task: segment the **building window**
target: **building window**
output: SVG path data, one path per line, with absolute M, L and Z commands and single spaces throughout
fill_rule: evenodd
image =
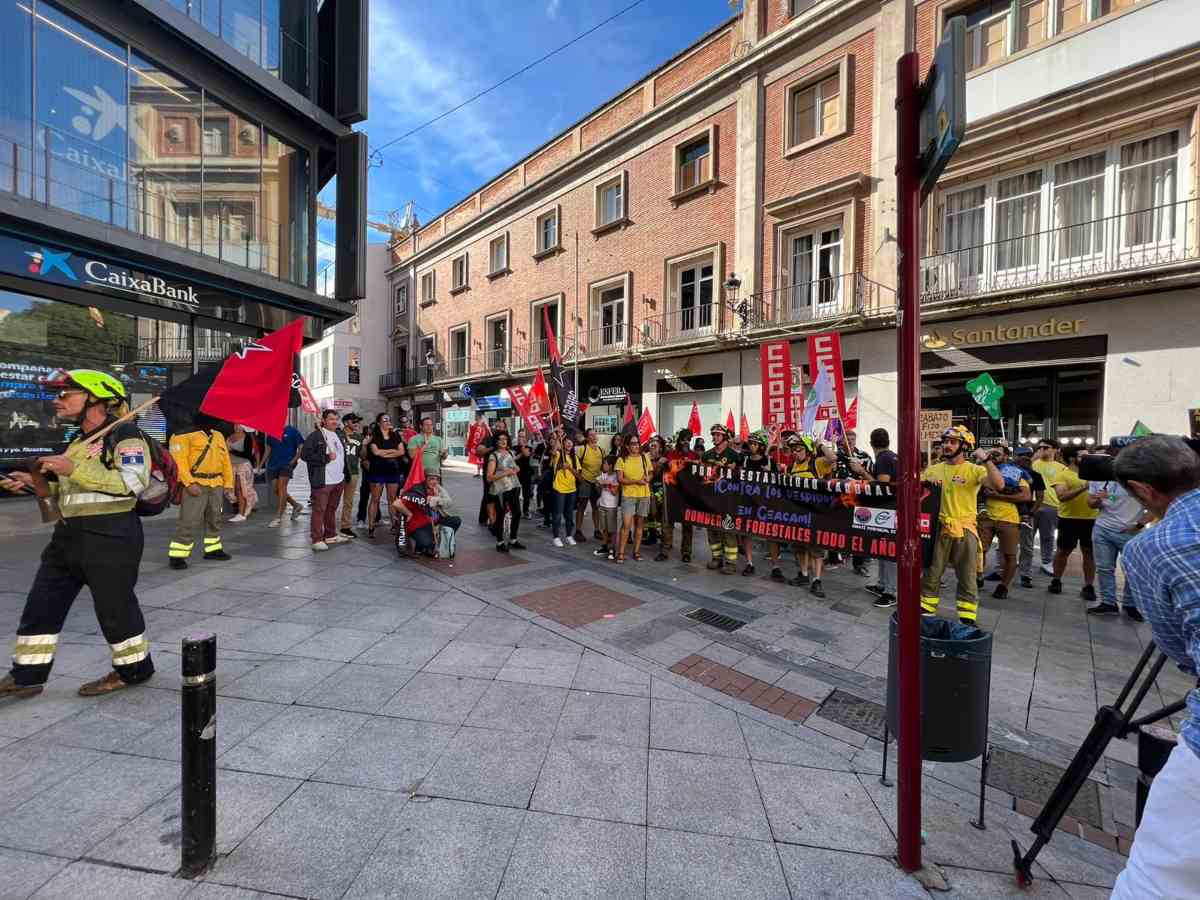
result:
M 537 220 L 537 253 L 546 253 L 560 248 L 559 227 L 559 210 L 557 206 L 556 208 L 539 216 Z
M 437 372 L 436 341 L 433 335 L 421 337 L 418 348 L 419 358 L 417 365 L 418 380 L 427 384 L 432 382 L 436 376 Z
M 996 267 L 1005 270 L 1036 266 L 1039 261 L 1041 197 L 1043 174 L 1040 170 L 997 180 L 996 191 L 994 235 L 996 243 Z
M 548 362 L 549 358 L 548 350 L 550 333 L 547 329 L 547 317 L 556 339 L 561 337 L 560 305 L 559 298 L 544 300 L 533 303 L 531 309 L 531 333 L 536 337 L 530 356 L 529 364 L 535 365 Z
M 802 149 L 817 141 L 843 133 L 847 130 L 847 109 L 846 105 L 848 60 L 842 60 L 837 66 L 806 78 L 802 83 L 787 88 L 786 120 L 786 152 Z
M 1179 132 L 1174 131 L 1167 134 L 1123 145 L 1120 150 L 1118 185 L 1118 212 L 1122 217 L 1122 238 L 1125 248 L 1173 240 L 1175 236 Z
M 1059 259 L 1071 259 L 1096 253 L 1102 249 L 1103 239 L 1102 219 L 1104 214 L 1104 191 L 1106 154 L 1101 152 L 1058 164 L 1054 168 L 1054 208 L 1055 227 L 1058 232 L 1057 255 Z
M 979 275 L 983 266 L 983 246 L 986 240 L 985 217 L 986 187 L 980 186 L 947 195 L 945 209 L 945 244 L 947 251 L 954 254 L 960 276 Z
M 452 260 L 452 278 L 451 293 L 457 292 L 468 287 L 469 267 L 469 256 L 466 252 Z
M 332 348 L 326 347 L 321 350 L 321 385 L 327 385 L 331 383 L 331 362 Z
M 435 289 L 435 272 L 429 272 L 421 275 L 421 303 L 427 305 L 436 302 Z
M 203 152 L 206 157 L 223 157 L 229 155 L 229 140 L 230 122 L 228 118 L 209 118 L 204 121 L 202 142 Z
M 490 370 L 502 370 L 508 367 L 508 313 L 485 321 L 486 347 L 486 367 Z
M 407 315 L 408 303 L 408 297 L 407 284 L 399 284 L 395 290 L 395 317 L 402 318 Z
M 596 221 L 597 229 L 603 229 L 625 221 L 627 216 L 627 174 L 623 172 L 601 183 L 596 188 Z
M 677 272 L 677 291 L 679 315 L 678 329 L 682 333 L 703 333 L 712 329 L 714 322 L 714 267 L 710 258 L 706 261 L 687 264 Z
M 509 241 L 508 232 L 507 232 L 492 239 L 489 244 L 489 275 L 493 276 L 505 273 L 509 270 L 508 263 L 508 247 Z
M 715 177 L 712 148 L 712 129 L 708 133 L 677 146 L 675 150 L 675 193 L 680 194 L 711 183 Z
M 590 327 L 586 337 L 581 341 L 585 353 L 595 354 L 622 348 L 626 345 L 628 314 L 628 276 L 622 276 L 592 287 L 590 301 Z
M 800 321 L 822 315 L 838 307 L 842 294 L 842 259 L 843 237 L 842 228 L 837 224 L 789 235 L 787 312 L 791 321 Z
M 469 329 L 467 325 L 463 325 L 450 330 L 449 335 L 449 363 L 451 375 L 458 376 L 468 374 L 470 370 L 469 361 Z
M 787 6 L 788 12 L 791 17 L 797 16 L 816 5 L 819 0 L 787 0 Z
M 1088 6 L 1091 0 L 1056 0 L 1057 33 L 1064 33 L 1082 26 L 1087 20 L 1087 14 Z
M 1006 56 L 1008 52 L 1008 33 L 1011 8 L 1010 0 L 986 0 L 956 14 L 966 16 L 967 68 L 968 72 L 992 63 Z
M 1015 49 L 1021 50 L 1037 46 L 1045 42 L 1049 37 L 1048 0 L 1019 0 L 1017 25 L 1016 44 Z

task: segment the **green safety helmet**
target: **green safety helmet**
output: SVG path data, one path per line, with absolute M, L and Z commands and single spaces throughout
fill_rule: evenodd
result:
M 106 372 L 91 369 L 59 370 L 44 380 L 45 387 L 60 389 L 71 386 L 77 387 L 102 400 L 127 400 L 127 395 L 124 385 L 114 376 Z
M 764 429 L 758 429 L 751 433 L 747 439 L 751 442 L 758 443 L 765 447 L 769 444 L 769 437 L 767 431 Z

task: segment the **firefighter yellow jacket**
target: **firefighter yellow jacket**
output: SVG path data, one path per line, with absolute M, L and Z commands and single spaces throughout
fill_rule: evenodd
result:
M 222 487 L 228 491 L 234 488 L 234 478 L 229 452 L 224 437 L 220 432 L 198 430 L 192 432 L 171 435 L 169 449 L 177 465 L 180 483 L 186 486 L 194 483 L 206 487 Z

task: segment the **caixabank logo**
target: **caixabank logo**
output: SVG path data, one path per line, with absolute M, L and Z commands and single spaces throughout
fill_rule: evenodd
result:
M 36 250 L 26 250 L 26 254 L 31 260 L 27 267 L 29 272 L 40 277 L 46 277 L 53 273 L 58 273 L 72 281 L 78 281 L 76 274 L 68 263 L 71 253 L 67 251 L 52 252 L 41 246 Z
M 27 250 L 23 253 L 30 259 L 25 270 L 40 278 L 61 283 L 65 281 L 75 282 L 83 286 L 179 302 L 195 308 L 200 303 L 193 286 L 169 282 L 162 277 L 142 274 L 95 259 L 72 260 L 72 252 L 51 250 L 43 246 Z

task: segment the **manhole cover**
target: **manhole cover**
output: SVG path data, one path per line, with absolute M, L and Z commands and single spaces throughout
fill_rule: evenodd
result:
M 1019 798 L 1027 799 L 1040 807 L 1046 803 L 1066 769 L 1009 750 L 994 748 L 988 774 L 988 784 Z M 1103 828 L 1098 784 L 1089 779 L 1084 784 L 1067 811 L 1068 815 L 1099 828 Z
M 732 632 L 743 626 L 747 622 L 700 607 L 685 615 L 685 617 L 716 628 L 726 632 Z
M 884 737 L 884 729 L 886 721 L 886 710 L 883 705 L 866 700 L 836 688 L 826 699 L 818 711 L 822 717 L 851 729 L 882 741 Z

